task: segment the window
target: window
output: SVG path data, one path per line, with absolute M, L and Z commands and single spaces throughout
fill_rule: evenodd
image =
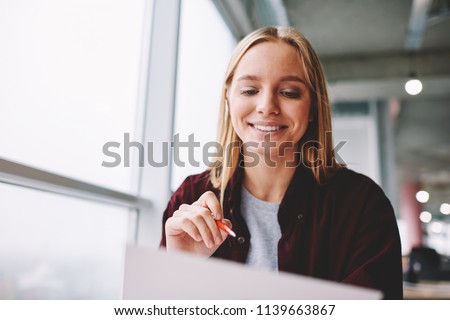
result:
M 200 167 L 196 167 L 189 164 L 187 151 L 186 147 L 180 149 L 180 160 L 185 163 L 185 167 L 173 165 L 171 187 L 175 191 L 187 175 L 200 172 L 206 169 L 202 159 L 202 149 L 204 144 L 209 141 L 215 141 L 216 137 L 220 96 L 226 68 L 233 48 L 235 44 L 235 40 L 211 0 L 197 0 L 194 5 L 189 1 L 183 1 L 181 9 L 180 34 L 177 79 L 177 89 L 174 134 L 179 134 L 180 141 L 188 141 L 189 134 L 194 134 L 195 141 L 200 143 L 200 148 L 195 148 L 195 160 L 200 163 Z
M 122 290 L 123 264 L 128 227 L 128 209 L 120 208 L 3 184 L 0 184 L 0 193 L 2 197 L 0 204 L 0 299 L 120 299 Z
M 28 165 L 92 183 L 127 192 L 131 189 L 132 172 L 130 167 L 107 168 L 100 166 L 105 159 L 101 147 L 108 141 L 123 141 L 123 133 L 129 133 L 132 138 L 136 135 L 135 128 L 139 73 L 145 0 L 130 1 L 120 0 L 39 0 L 0 1 L 0 40 L 2 47 L 0 56 L 0 156 Z
M 354 102 L 352 103 L 349 102 L 345 103 L 336 103 L 334 107 L 332 123 L 333 127 L 333 142 L 337 152 L 337 156 L 336 160 L 340 161 L 342 159 L 349 168 L 355 171 L 366 175 L 381 185 L 378 143 L 378 134 L 376 122 L 376 107 L 373 103 L 365 102 L 360 103 Z
M 0 158 L 42 170 L 48 176 L 59 175 L 71 178 L 73 184 L 89 183 L 102 188 L 112 197 L 118 195 L 110 190 L 120 191 L 122 195 L 132 197 L 137 188 L 134 167 L 105 168 L 101 162 L 106 161 L 102 146 L 109 141 L 123 142 L 125 133 L 129 133 L 131 140 L 140 141 L 142 125 L 138 116 L 143 106 L 141 89 L 147 70 L 141 67 L 150 33 L 148 29 L 153 0 L 96 0 L 16 0 L 0 2 L 0 71 Z M 24 181 L 15 185 L 2 175 L 2 161 L 0 165 L 0 183 L 0 200 L 0 299 L 121 299 L 125 250 L 128 239 L 134 238 L 136 211 L 127 208 L 55 194 L 49 189 L 45 192 L 22 187 L 28 185 Z

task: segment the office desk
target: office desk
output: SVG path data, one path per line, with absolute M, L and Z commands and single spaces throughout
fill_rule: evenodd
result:
M 450 281 L 420 281 L 419 283 L 415 284 L 404 282 L 404 299 L 450 299 Z

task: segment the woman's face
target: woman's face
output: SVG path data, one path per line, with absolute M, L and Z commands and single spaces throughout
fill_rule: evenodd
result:
M 270 153 L 271 156 L 280 156 L 280 146 L 284 141 L 286 145 L 291 144 L 290 149 L 284 149 L 283 154 L 287 156 L 294 151 L 294 147 L 303 136 L 308 126 L 311 100 L 309 91 L 297 52 L 293 47 L 283 42 L 265 42 L 255 45 L 246 52 L 237 66 L 233 79 L 227 91 L 227 97 L 232 123 L 237 134 L 244 143 L 257 142 L 260 147 L 250 148 L 260 155 Z M 271 140 L 271 146 L 267 143 L 260 145 L 265 141 Z

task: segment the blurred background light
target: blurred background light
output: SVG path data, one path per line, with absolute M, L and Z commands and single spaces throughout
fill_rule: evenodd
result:
M 431 213 L 427 211 L 424 211 L 420 213 L 420 220 L 424 223 L 429 223 L 432 219 L 432 215 Z
M 431 231 L 434 233 L 438 234 L 442 232 L 443 230 L 443 226 L 441 222 L 432 222 L 430 225 Z
M 422 202 L 420 203 L 424 203 L 428 202 L 429 198 L 429 193 L 425 191 L 421 190 L 423 191 L 420 191 L 416 193 L 416 197 L 417 201 Z
M 445 215 L 449 215 L 450 213 L 450 204 L 448 203 L 442 203 L 440 207 L 440 212 Z
M 422 82 L 418 79 L 409 79 L 405 84 L 405 88 L 406 92 L 410 95 L 416 95 L 420 93 L 422 91 L 423 87 Z

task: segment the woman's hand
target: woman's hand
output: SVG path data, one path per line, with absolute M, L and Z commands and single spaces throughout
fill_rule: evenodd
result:
M 190 252 L 205 256 L 211 256 L 229 235 L 217 227 L 215 220 L 220 220 L 229 227 L 232 227 L 231 222 L 223 217 L 222 211 L 219 201 L 213 192 L 207 191 L 195 202 L 192 205 L 182 204 L 178 210 L 174 212 L 173 216 L 167 220 L 165 225 L 166 243 L 167 251 L 177 250 Z

